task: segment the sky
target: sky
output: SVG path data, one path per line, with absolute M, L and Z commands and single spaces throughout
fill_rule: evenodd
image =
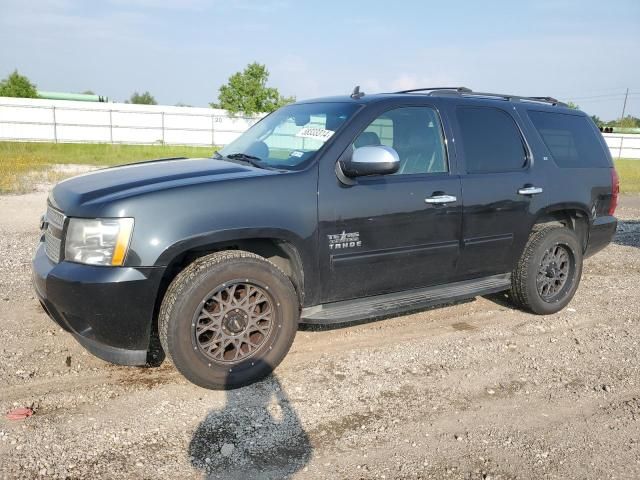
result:
M 526 95 L 551 96 L 579 104 L 584 111 L 608 120 L 620 117 L 626 88 L 630 90 L 626 112 L 640 117 L 640 0 L 445 1 L 225 0 L 0 0 L 0 79 L 15 69 L 28 76 L 41 90 L 71 92 L 90 90 L 121 102 L 135 91 L 150 91 L 160 104 L 204 106 L 217 99 L 218 89 L 230 75 L 254 61 L 266 64 L 271 74 L 268 84 L 299 99 L 350 93 L 356 84 L 369 93 L 433 86 L 465 86 L 474 90 Z

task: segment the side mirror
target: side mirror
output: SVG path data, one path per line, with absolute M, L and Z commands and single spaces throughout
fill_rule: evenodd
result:
M 392 174 L 398 171 L 400 164 L 400 160 L 398 154 L 392 147 L 381 145 L 375 146 L 365 146 L 355 149 L 350 160 L 340 162 L 341 169 L 345 176 L 350 177 L 354 177 L 372 175 L 381 175 Z

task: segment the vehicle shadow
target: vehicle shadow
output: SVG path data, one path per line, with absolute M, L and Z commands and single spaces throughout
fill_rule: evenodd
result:
M 513 309 L 525 311 L 518 307 L 516 303 L 512 300 L 508 291 L 502 291 L 492 294 L 484 295 L 483 298 L 496 304 L 497 305 L 506 309 L 513 310 Z
M 307 464 L 311 458 L 312 448 L 309 438 L 302 426 L 301 422 L 276 376 L 273 374 L 261 381 L 239 389 L 226 391 L 226 404 L 222 409 L 210 411 L 194 432 L 188 450 L 191 463 L 194 467 L 204 472 L 205 478 L 240 479 L 260 478 L 265 479 L 288 479 Z
M 632 246 L 640 249 L 640 220 L 619 220 L 617 230 L 613 240 L 615 244 L 626 246 Z

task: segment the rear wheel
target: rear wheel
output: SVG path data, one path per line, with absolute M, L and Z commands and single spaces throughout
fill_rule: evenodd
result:
M 544 226 L 533 232 L 528 241 L 521 258 L 512 276 L 511 296 L 516 303 L 535 314 L 552 314 L 564 308 L 572 299 L 579 284 L 582 270 L 582 249 L 575 233 L 568 228 L 556 226 Z
M 253 382 L 269 374 L 281 361 L 289 350 L 297 330 L 299 311 L 297 296 L 289 279 L 272 263 L 252 253 L 241 251 L 223 251 L 198 259 L 179 274 L 171 284 L 163 300 L 159 316 L 159 335 L 163 348 L 176 367 L 188 380 L 202 387 L 214 389 L 239 387 Z

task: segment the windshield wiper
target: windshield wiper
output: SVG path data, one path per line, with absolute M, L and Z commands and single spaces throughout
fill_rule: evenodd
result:
M 238 160 L 243 161 L 252 165 L 259 168 L 267 168 L 259 157 L 243 153 L 233 153 L 225 156 L 232 160 Z
M 262 159 L 256 156 L 251 155 L 243 153 L 235 153 L 227 155 L 227 158 L 235 159 L 248 160 L 262 161 Z

